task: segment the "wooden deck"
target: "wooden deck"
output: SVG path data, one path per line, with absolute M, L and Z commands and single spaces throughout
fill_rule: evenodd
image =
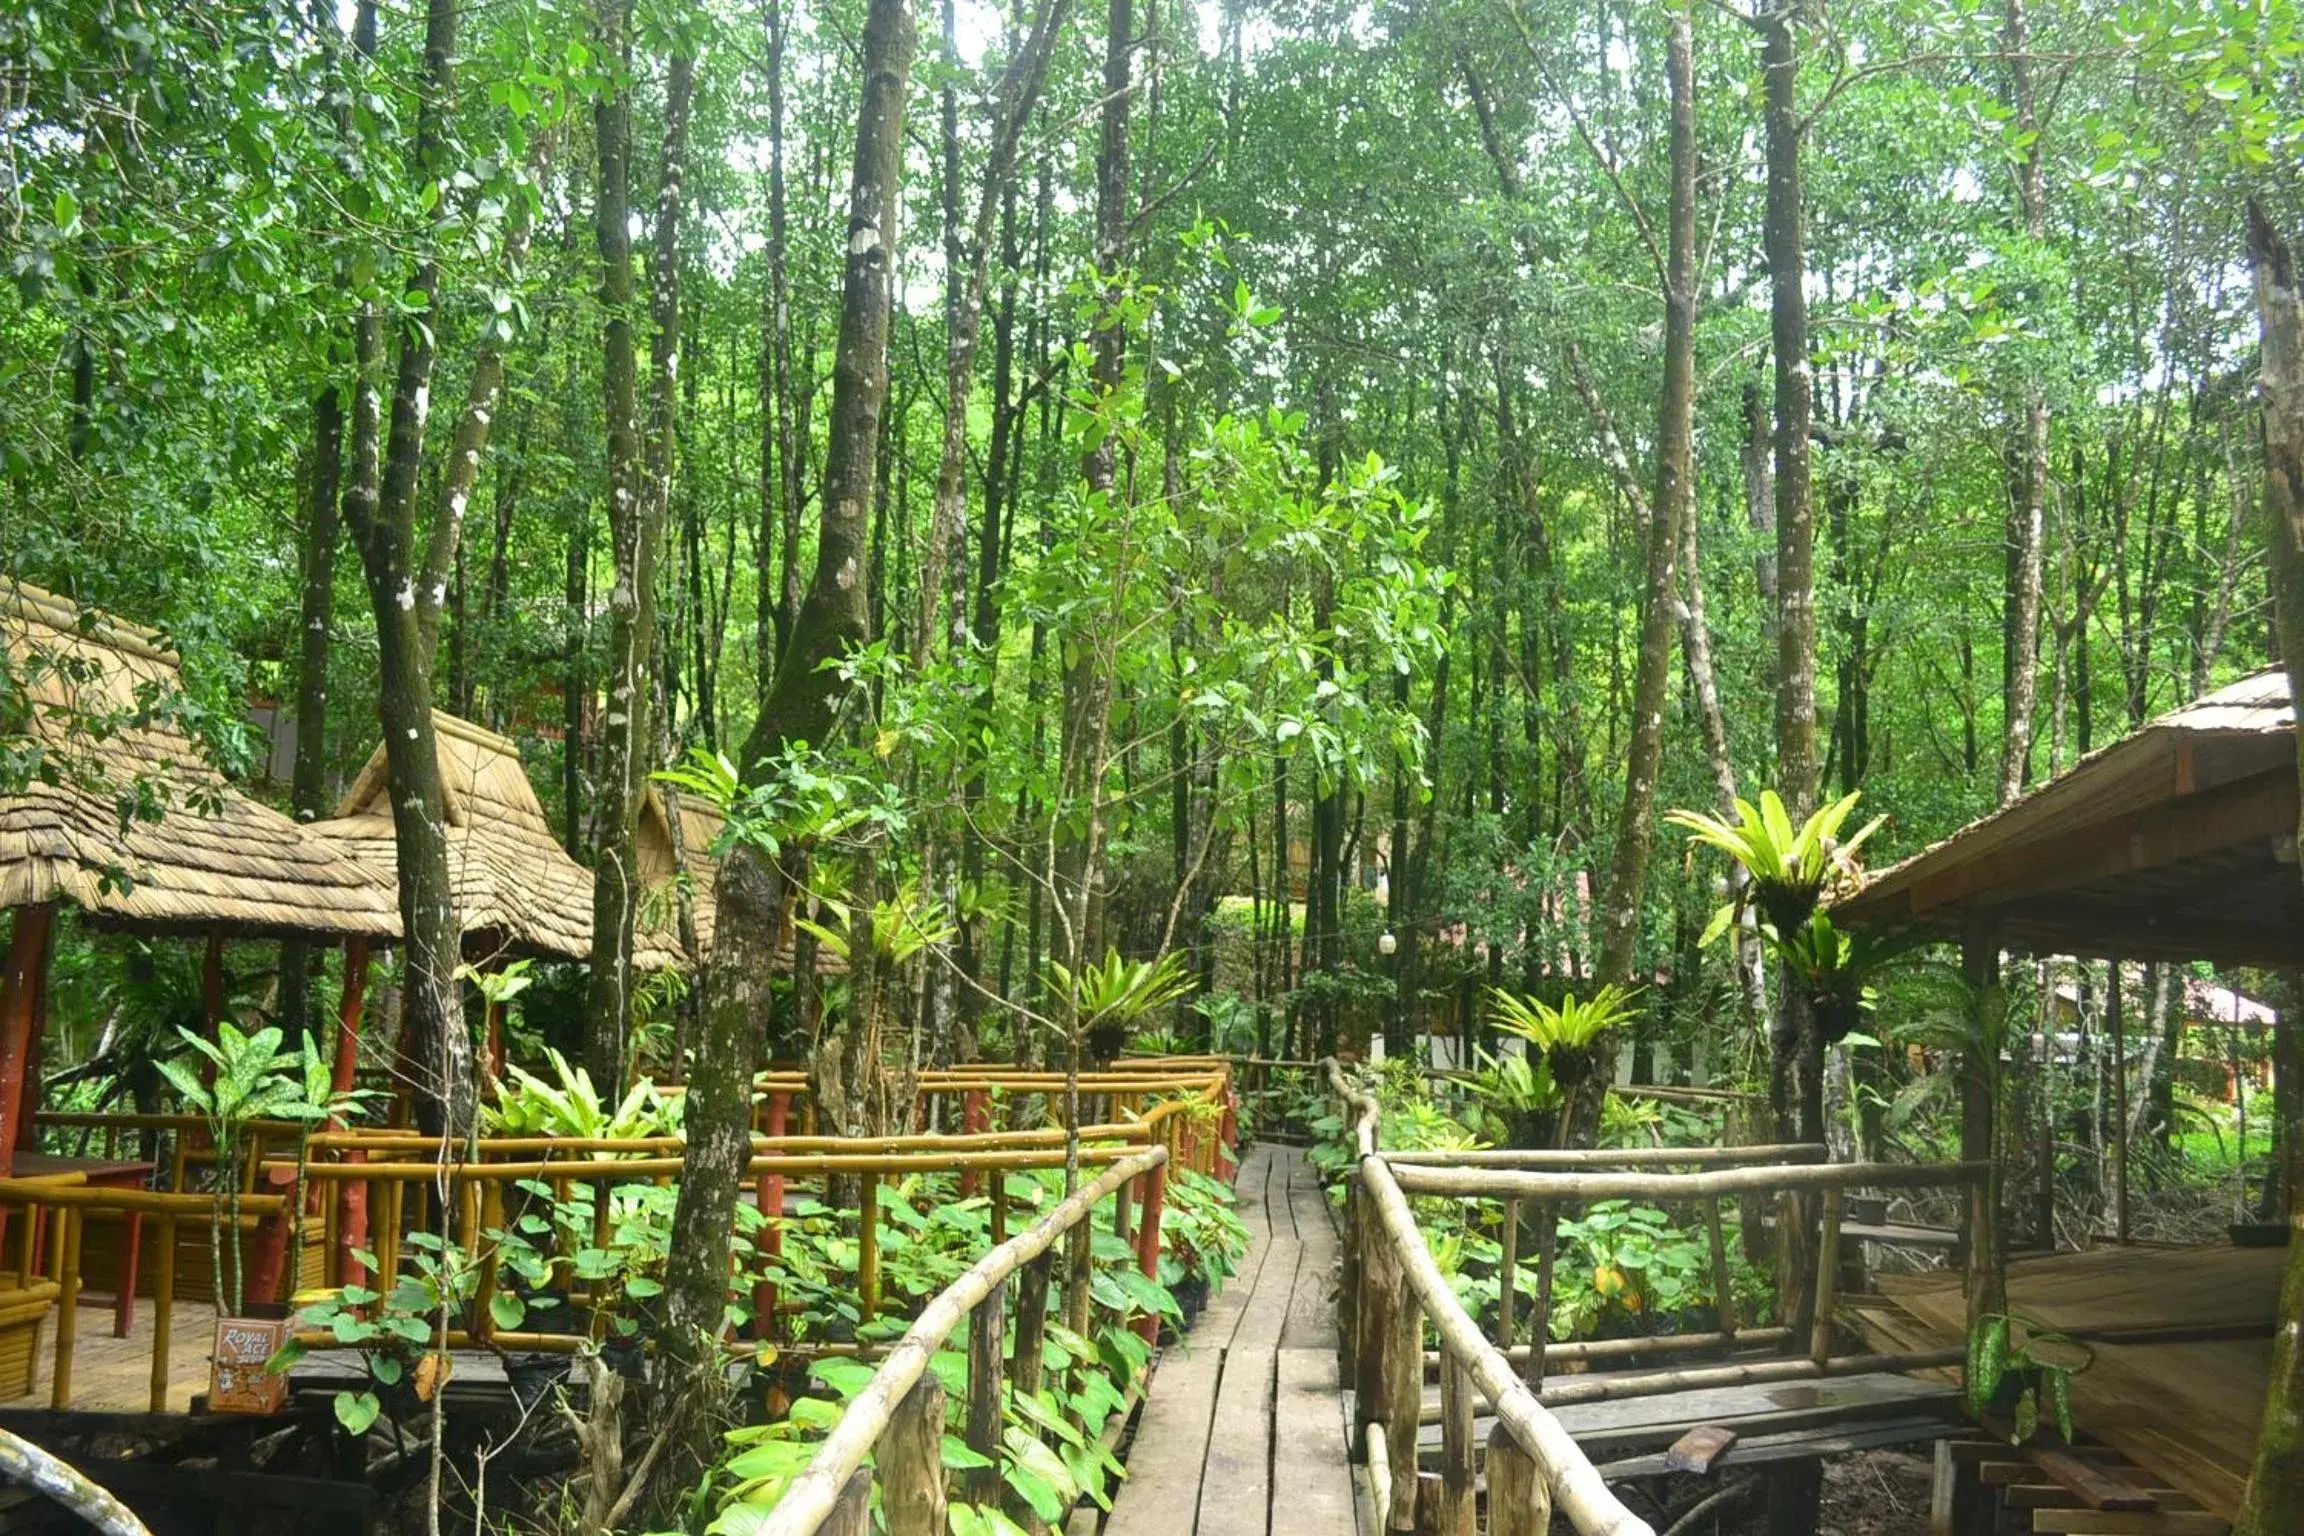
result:
M 69 1409 L 137 1413 L 149 1411 L 155 1309 L 149 1297 L 137 1299 L 131 1332 L 124 1338 L 113 1337 L 113 1300 L 92 1295 L 84 1299 L 77 1313 Z M 189 1412 L 192 1396 L 207 1390 L 216 1314 L 210 1304 L 180 1300 L 172 1308 L 168 1405 L 170 1412 Z M 42 1327 L 36 1353 L 34 1392 L 0 1402 L 0 1408 L 45 1408 L 50 1406 L 57 1316 L 53 1309 Z
M 2074 1381 L 2077 1427 L 2117 1449 L 2224 1520 L 2235 1516 L 2249 1469 L 2265 1393 L 2271 1335 L 2285 1254 L 2281 1249 L 2127 1247 L 2045 1256 L 2010 1264 L 2011 1310 L 2049 1326 L 2085 1335 L 2150 1330 L 2190 1335 L 2128 1342 L 2093 1342 L 2097 1363 Z M 1957 1274 L 1882 1278 L 1881 1287 L 1901 1309 L 1885 1317 L 1856 1312 L 1874 1337 L 1956 1347 L 1964 1335 L 1965 1304 Z
M 1241 1269 L 1181 1342 L 1165 1352 L 1157 1367 L 1128 1460 L 1130 1475 L 1101 1526 L 1104 1536 L 1347 1536 L 1356 1529 L 1357 1509 L 1347 1458 L 1347 1430 L 1339 1387 L 1334 1296 L 1340 1252 L 1335 1222 L 1312 1170 L 1299 1150 L 1259 1145 L 1251 1149 L 1239 1175 L 1240 1209 L 1255 1238 Z

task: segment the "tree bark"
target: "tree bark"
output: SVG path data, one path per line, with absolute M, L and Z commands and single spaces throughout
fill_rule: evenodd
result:
M 642 887 L 635 842 L 653 754 L 651 656 L 656 637 L 655 568 L 670 494 L 679 338 L 679 246 L 688 123 L 695 59 L 684 51 L 671 58 L 652 257 L 650 421 L 644 446 L 638 421 L 629 212 L 631 108 L 629 86 L 620 85 L 596 106 L 598 245 L 603 268 L 604 380 L 610 489 L 610 540 L 614 569 L 609 604 L 608 690 L 596 808 L 593 929 L 586 1026 L 586 1066 L 603 1093 L 622 1083 L 634 988 L 633 948 Z M 630 0 L 608 0 L 599 13 L 602 52 L 610 58 L 629 58 Z
M 885 396 L 892 232 L 887 222 L 900 174 L 904 108 L 914 48 L 914 20 L 907 0 L 870 0 L 863 37 L 863 78 L 844 246 L 845 273 L 817 565 L 772 691 L 740 755 L 746 780 L 757 784 L 793 743 L 823 744 L 834 731 L 837 679 L 821 665 L 843 655 L 868 635 L 862 563 Z M 686 1115 L 687 1146 L 670 1241 L 685 1260 L 669 1276 L 661 1346 L 671 1403 L 684 1415 L 675 1438 L 683 1454 L 666 1457 L 660 1487 L 685 1490 L 717 1447 L 708 1411 L 713 1353 L 726 1293 L 731 1233 L 750 1143 L 751 1082 L 760 1061 L 769 988 L 787 895 L 786 874 L 750 842 L 740 842 L 723 862 L 717 884 L 716 960 L 707 975 Z
M 1763 39 L 1767 179 L 1763 236 L 1770 276 L 1775 418 L 1774 452 L 1777 613 L 1776 712 L 1777 788 L 1796 820 L 1812 807 L 1818 788 L 1815 686 L 1816 645 L 1810 459 L 1813 377 L 1807 333 L 1804 217 L 1793 0 L 1777 0 L 1756 22 Z
M 1649 518 L 1640 645 L 1634 684 L 1627 762 L 1609 883 L 1602 904 L 1596 980 L 1627 985 L 1634 975 L 1650 848 L 1676 617 L 1675 582 L 1683 529 L 1693 507 L 1696 156 L 1692 27 L 1686 10 L 1675 7 L 1668 19 L 1667 71 L 1671 89 L 1670 180 L 1666 263 L 1663 275 L 1664 357 L 1654 517 Z M 1579 1145 L 1597 1130 L 1600 1092 L 1579 1096 L 1570 1130 Z M 1610 1033 L 1595 1054 L 1594 1083 L 1603 1087 L 1612 1076 L 1617 1042 Z
M 430 635 L 444 597 L 446 563 L 417 565 L 416 502 L 434 359 L 439 267 L 427 244 L 407 287 L 422 303 L 402 325 L 387 436 L 378 462 L 379 403 L 374 384 L 382 363 L 382 314 L 368 310 L 356 321 L 355 475 L 343 512 L 358 544 L 378 629 L 381 720 L 394 822 L 405 955 L 402 1030 L 415 1071 L 420 1121 L 429 1134 L 468 1136 L 476 1121 L 477 1093 L 459 983 L 460 937 L 447 854 L 445 800 L 433 726 Z M 421 175 L 441 177 L 449 148 L 446 121 L 452 91 L 457 12 L 453 0 L 428 0 L 423 57 L 424 88 L 417 118 L 413 158 Z M 364 43 L 356 32 L 355 46 L 373 54 L 373 20 Z
M 313 410 L 313 455 L 302 556 L 297 687 L 294 715 L 296 740 L 291 780 L 291 808 L 298 822 L 310 822 L 328 813 L 328 762 L 326 749 L 327 675 L 333 618 L 334 572 L 340 541 L 340 513 L 345 425 L 342 394 L 333 382 L 315 398 Z M 314 948 L 303 940 L 283 943 L 279 1016 L 290 1038 L 313 1038 L 312 995 Z
M 2261 332 L 2260 379 L 2265 475 L 2265 527 L 2278 638 L 2294 698 L 2304 699 L 2304 300 L 2289 243 L 2271 223 L 2263 207 L 2252 199 L 2248 208 L 2248 247 Z M 2304 1241 L 2292 1241 L 2281 1296 L 2265 1405 L 2250 1482 L 2234 1531 L 2236 1536 L 2269 1536 L 2304 1528 Z
M 2043 392 L 2036 383 L 2027 385 L 2020 462 L 2014 481 L 2008 530 L 2008 589 L 2006 597 L 2004 736 L 1999 788 L 2003 806 L 2020 796 L 2029 776 L 2036 707 L 2043 572 L 2044 511 L 2048 473 L 2049 416 Z M 2046 201 L 2043 172 L 2045 146 L 2036 103 L 2025 0 L 2006 0 L 2006 32 L 2019 130 L 2030 136 L 2016 174 L 2026 238 L 2036 246 L 2046 243 Z

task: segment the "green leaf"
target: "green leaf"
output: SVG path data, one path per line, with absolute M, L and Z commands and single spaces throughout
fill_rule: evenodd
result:
M 375 1392 L 365 1390 L 338 1392 L 333 1403 L 335 1417 L 346 1432 L 357 1437 L 365 1434 L 381 1413 L 381 1401 Z
M 526 1313 L 525 1302 L 518 1296 L 508 1291 L 498 1291 L 489 1298 L 488 1309 L 491 1320 L 498 1329 L 506 1331 L 517 1330 L 525 1319 Z

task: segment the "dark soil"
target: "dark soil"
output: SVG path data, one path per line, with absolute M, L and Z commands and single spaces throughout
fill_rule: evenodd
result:
M 1845 1455 L 1826 1460 L 1817 1536 L 1928 1536 L 1931 1465 L 1928 1455 L 1887 1449 Z M 1751 1497 L 1718 1518 L 1700 1520 L 1689 1536 L 1760 1536 L 1765 1528 L 1760 1498 Z M 1645 1485 L 1663 1499 L 1665 1513 L 1687 1510 L 1718 1485 L 1704 1479 L 1675 1478 Z M 1555 1520 L 1556 1532 L 1565 1524 Z

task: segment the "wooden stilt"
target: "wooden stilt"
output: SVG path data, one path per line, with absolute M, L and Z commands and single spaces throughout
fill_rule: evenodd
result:
M 369 943 L 363 938 L 353 938 L 346 942 L 330 1087 L 338 1097 L 350 1093 L 355 1085 L 370 966 Z M 368 1185 L 362 1180 L 346 1179 L 337 1194 L 336 1245 L 332 1259 L 334 1284 L 356 1283 L 361 1277 L 353 1252 L 368 1247 Z M 345 1154 L 345 1162 L 364 1161 L 365 1154 L 355 1149 Z

